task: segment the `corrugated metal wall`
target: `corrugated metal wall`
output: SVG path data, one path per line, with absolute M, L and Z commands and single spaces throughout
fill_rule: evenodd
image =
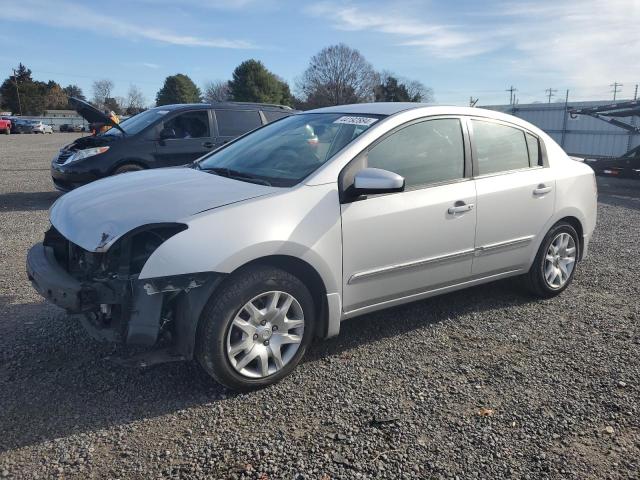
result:
M 631 133 L 590 116 L 579 116 L 575 119 L 571 119 L 567 113 L 565 103 L 508 105 L 481 107 L 500 111 L 511 114 L 530 122 L 543 130 L 558 142 L 570 155 L 589 156 L 620 156 L 633 147 L 640 145 L 640 135 Z M 580 108 L 601 105 L 609 105 L 612 101 L 599 101 L 597 102 L 568 102 L 569 107 Z M 620 120 L 640 125 L 640 119 L 634 117 Z

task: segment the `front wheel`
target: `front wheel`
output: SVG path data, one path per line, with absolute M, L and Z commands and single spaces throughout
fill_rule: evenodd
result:
M 214 295 L 205 308 L 200 320 L 197 342 L 197 357 L 204 370 L 220 383 L 232 389 L 243 391 L 262 387 L 275 383 L 290 373 L 300 361 L 313 335 L 314 327 L 314 304 L 310 292 L 298 278 L 283 270 L 266 266 L 251 267 L 232 275 Z
M 535 295 L 544 298 L 548 298 L 558 295 L 568 287 L 573 280 L 579 256 L 579 240 L 577 232 L 571 224 L 564 222 L 559 222 L 552 227 L 543 240 L 532 266 L 529 271 L 524 277 L 524 283 L 528 290 Z

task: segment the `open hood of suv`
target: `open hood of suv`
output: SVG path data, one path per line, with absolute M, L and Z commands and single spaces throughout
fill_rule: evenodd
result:
M 207 210 L 265 195 L 282 190 L 278 188 L 239 181 L 188 168 L 165 168 L 123 174 L 99 180 L 65 194 L 57 200 L 50 210 L 50 222 L 64 237 L 88 251 L 105 251 L 119 238 L 135 228 L 151 224 L 185 222 L 188 217 Z
M 87 102 L 75 97 L 69 97 L 69 103 L 88 123 L 99 123 L 117 128 L 125 134 L 127 133 L 116 123 L 112 121 L 110 117 L 106 115 L 95 107 Z

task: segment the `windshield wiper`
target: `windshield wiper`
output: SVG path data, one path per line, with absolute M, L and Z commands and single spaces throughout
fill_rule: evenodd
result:
M 270 182 L 262 178 L 257 177 L 247 173 L 231 169 L 224 167 L 219 167 L 203 168 L 199 166 L 198 168 L 205 171 L 209 171 L 215 173 L 216 175 L 223 176 L 228 178 L 242 180 L 250 182 L 264 185 L 269 186 L 273 186 Z

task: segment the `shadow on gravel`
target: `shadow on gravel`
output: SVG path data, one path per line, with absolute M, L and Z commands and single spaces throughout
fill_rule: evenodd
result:
M 321 360 L 329 356 L 337 356 L 344 352 L 362 345 L 376 342 L 387 338 L 404 335 L 424 327 L 449 319 L 455 322 L 457 318 L 470 314 L 503 309 L 525 304 L 536 300 L 522 292 L 512 280 L 503 280 L 419 301 L 347 320 L 342 323 L 339 336 L 320 342 L 316 342 L 305 357 L 305 362 Z
M 636 198 L 623 196 L 615 196 L 604 194 L 606 195 L 599 195 L 598 202 L 606 205 L 631 209 L 640 210 L 640 197 Z
M 117 347 L 99 344 L 89 339 L 80 326 L 67 318 L 61 310 L 42 303 L 24 304 L 11 304 L 8 297 L 0 297 L 0 331 L 6 331 L 15 324 L 14 332 L 0 341 L 0 423 L 0 452 L 66 436 L 130 423 L 216 402 L 231 394 L 212 380 L 193 362 L 166 364 L 143 370 L 120 367 L 107 357 L 123 353 Z M 499 282 L 363 316 L 343 323 L 340 335 L 327 341 L 315 341 L 306 357 L 305 363 L 336 357 L 351 349 L 415 331 L 445 319 L 453 321 L 462 316 L 488 310 L 498 310 L 531 301 L 518 292 L 507 282 Z
M 19 211 L 24 211 L 47 210 L 61 194 L 56 191 L 47 191 L 45 192 L 17 192 L 0 194 L 0 212 Z

